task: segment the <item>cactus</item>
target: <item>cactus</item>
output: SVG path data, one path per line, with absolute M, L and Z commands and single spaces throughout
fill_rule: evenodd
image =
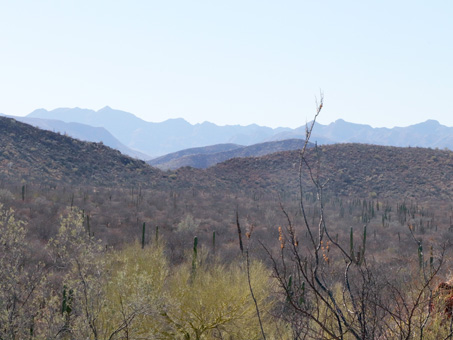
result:
M 145 245 L 145 236 L 146 226 L 145 222 L 143 222 L 142 231 L 142 249 L 144 249 Z
M 418 251 L 419 263 L 420 269 L 423 269 L 424 265 L 423 256 L 423 250 L 422 243 L 420 240 L 418 244 L 419 245 L 418 247 Z
M 242 255 L 243 253 L 243 247 L 242 236 L 241 229 L 240 225 L 239 220 L 238 210 L 236 210 L 236 222 L 238 235 L 239 241 L 239 245 L 241 253 Z
M 87 213 L 86 217 L 87 225 L 87 231 L 89 236 L 91 236 L 91 232 L 90 221 L 90 217 Z
M 301 289 L 301 293 L 298 303 L 299 301 L 299 305 L 302 305 L 305 301 L 305 282 L 302 282 Z
M 363 232 L 363 241 L 361 246 L 359 246 L 359 250 L 358 250 L 357 254 L 355 254 L 353 237 L 353 229 L 351 226 L 350 235 L 350 253 L 351 261 L 357 264 L 358 265 L 362 265 L 363 262 L 365 257 L 366 245 L 366 238 L 367 230 L 366 225 L 364 225 Z
M 213 231 L 212 242 L 212 247 L 214 256 L 215 255 L 216 249 L 216 233 L 217 232 Z
M 192 275 L 194 276 L 196 271 L 197 261 L 197 254 L 198 240 L 197 236 L 194 237 L 193 250 L 192 268 Z
M 292 275 L 290 275 L 288 279 L 287 292 L 287 297 L 286 301 L 289 302 L 293 295 L 292 286 Z
M 61 313 L 62 315 L 66 312 L 68 316 L 72 311 L 73 293 L 73 291 L 74 290 L 70 289 L 67 294 L 67 288 L 65 284 L 63 287 L 63 295 Z
M 66 310 L 67 306 L 67 298 L 66 291 L 66 287 L 64 284 L 63 288 L 62 303 L 61 312 L 62 316 Z
M 366 245 L 366 241 L 367 227 L 368 226 L 364 225 L 363 230 L 363 242 L 361 250 L 361 261 L 360 265 L 362 263 L 365 257 Z
M 155 236 L 155 241 L 156 245 L 158 245 L 159 235 L 159 227 L 160 226 L 156 225 Z
M 25 185 L 22 185 L 22 201 L 26 200 L 25 199 Z
M 356 262 L 354 248 L 353 233 L 353 229 L 351 226 L 350 231 L 350 254 L 351 260 L 352 262 Z

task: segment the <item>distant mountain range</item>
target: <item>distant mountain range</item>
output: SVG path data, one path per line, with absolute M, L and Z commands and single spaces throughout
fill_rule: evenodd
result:
M 220 126 L 207 122 L 193 125 L 182 119 L 172 119 L 157 123 L 147 122 L 130 113 L 106 107 L 98 111 L 76 108 L 62 108 L 49 111 L 42 109 L 36 110 L 30 114 L 25 119 L 40 118 L 40 121 L 28 121 L 32 124 L 51 130 L 65 132 L 71 136 L 90 141 L 100 141 L 125 153 L 134 157 L 147 160 L 183 150 L 217 145 L 236 144 L 238 148 L 266 142 L 300 138 L 305 139 L 305 125 L 295 129 L 285 128 L 272 128 L 255 125 L 241 126 Z M 373 128 L 368 125 L 349 123 L 341 119 L 328 125 L 315 124 L 311 140 L 320 144 L 349 143 L 358 143 L 393 146 L 405 146 L 439 148 L 448 148 L 453 150 L 453 127 L 442 126 L 439 122 L 432 120 L 406 127 L 384 128 Z M 55 120 L 67 123 L 79 123 L 85 126 L 73 125 L 60 125 Z M 86 125 L 106 129 L 88 131 Z M 200 154 L 213 153 L 212 149 L 198 150 Z M 201 165 L 205 161 L 200 160 L 196 161 L 189 161 Z M 193 150 L 187 152 L 194 158 Z M 228 152 L 233 150 L 219 150 L 218 152 Z M 161 159 L 151 164 L 165 161 Z M 179 156 L 188 156 L 182 152 Z M 176 165 L 164 165 L 172 168 Z M 175 154 L 169 158 L 175 159 Z
M 32 118 L 55 119 L 67 122 L 76 122 L 93 126 L 106 128 L 111 133 L 122 143 L 128 147 L 142 152 L 151 156 L 156 157 L 184 149 L 224 143 L 233 143 L 247 145 L 259 143 L 276 134 L 291 129 L 281 128 L 274 129 L 257 125 L 241 126 L 237 125 L 231 126 L 219 126 L 208 122 L 192 125 L 183 119 L 170 119 L 160 123 L 153 123 L 142 120 L 130 113 L 106 107 L 98 111 L 77 108 L 71 109 L 62 108 L 49 111 L 42 109 L 36 110 L 27 116 Z
M 448 148 L 453 150 L 453 127 L 447 127 L 434 120 L 428 120 L 422 123 L 417 124 L 405 127 L 383 128 L 373 128 L 368 125 L 350 123 L 340 119 L 328 125 L 315 124 L 312 134 L 312 141 L 318 141 L 318 144 L 351 143 L 361 143 L 378 145 L 399 146 L 403 147 L 410 146 L 417 147 Z M 279 133 L 273 136 L 272 139 L 305 138 L 305 127 L 300 127 L 296 129 Z

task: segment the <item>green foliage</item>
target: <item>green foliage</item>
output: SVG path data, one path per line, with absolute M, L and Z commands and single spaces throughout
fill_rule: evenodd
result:
M 239 265 L 234 263 L 228 266 L 215 263 L 211 265 L 202 265 L 197 268 L 197 273 L 196 277 L 191 277 L 191 268 L 186 264 L 179 266 L 168 279 L 168 291 L 169 301 L 168 308 L 162 312 L 161 326 L 154 330 L 160 339 L 260 339 L 261 335 L 254 305 L 247 284 L 246 270 Z M 269 277 L 269 273 L 260 263 L 251 263 L 251 277 L 255 295 L 262 310 L 268 312 L 272 305 L 269 297 L 272 286 Z M 266 325 L 269 329 L 269 314 L 267 314 Z
M 208 264 L 197 262 L 197 276 L 192 276 L 193 264 L 189 261 L 171 269 L 165 255 L 163 246 L 148 247 L 140 251 L 140 244 L 135 244 L 111 255 L 111 259 L 107 267 L 111 278 L 106 282 L 104 307 L 99 317 L 100 322 L 104 327 L 103 332 L 110 334 L 117 329 L 118 339 L 127 336 L 131 339 L 145 338 L 150 339 L 245 339 L 260 339 L 260 331 L 253 302 L 248 289 L 245 269 L 238 262 L 227 266 L 216 263 Z M 272 307 L 273 301 L 270 297 L 273 286 L 269 277 L 270 273 L 258 261 L 251 264 L 251 276 L 255 294 L 262 309 L 266 311 L 265 324 L 271 334 L 274 330 L 270 323 L 269 311 Z
M 107 267 L 110 277 L 103 287 L 105 294 L 104 304 L 99 317 L 105 334 L 112 334 L 117 331 L 115 339 L 120 339 L 127 334 L 130 339 L 150 338 L 151 327 L 159 316 L 159 312 L 166 306 L 166 294 L 164 290 L 169 274 L 169 264 L 164 254 L 164 250 L 162 245 L 141 249 L 141 245 L 137 243 L 126 247 L 120 251 L 109 254 L 109 259 Z
M 62 307 L 61 312 L 62 314 L 66 313 L 69 315 L 70 315 L 72 311 L 73 297 L 74 292 L 71 288 L 68 292 L 67 289 L 67 288 L 64 284 L 63 288 L 62 303 Z

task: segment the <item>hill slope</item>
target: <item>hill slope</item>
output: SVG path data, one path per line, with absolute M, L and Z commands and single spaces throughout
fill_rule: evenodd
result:
M 299 151 L 279 152 L 260 157 L 234 158 L 206 169 L 199 169 L 184 167 L 172 172 L 163 172 L 150 166 L 144 162 L 122 155 L 117 151 L 100 144 L 79 141 L 66 136 L 38 129 L 11 119 L 0 117 L 0 181 L 8 181 L 17 183 L 23 180 L 37 184 L 58 182 L 76 185 L 122 187 L 140 186 L 146 188 L 170 190 L 174 193 L 183 190 L 201 190 L 222 195 L 235 195 L 242 192 L 249 196 L 259 192 L 275 195 L 295 195 L 298 191 Z M 359 144 L 322 145 L 307 150 L 307 158 L 313 170 L 313 174 L 319 177 L 326 191 L 336 195 L 354 197 L 375 197 L 382 199 L 393 197 L 400 199 L 441 199 L 452 203 L 453 183 L 453 151 L 421 148 L 404 148 Z M 309 176 L 304 172 L 303 179 L 306 192 L 311 190 Z M 315 162 L 319 158 L 319 167 Z
M 47 130 L 64 134 L 83 141 L 93 142 L 97 143 L 101 142 L 106 145 L 119 151 L 124 154 L 138 159 L 147 160 L 151 158 L 151 157 L 145 154 L 127 147 L 112 135 L 109 131 L 102 127 L 94 127 L 89 125 L 78 123 L 70 123 L 57 120 L 26 117 L 18 117 L 8 116 L 8 117 L 27 124 Z
M 171 154 L 155 159 L 148 161 L 149 164 L 164 170 L 171 169 L 176 169 L 185 166 L 189 166 L 197 168 L 207 168 L 214 165 L 232 158 L 241 157 L 258 157 L 281 151 L 296 150 L 302 148 L 304 144 L 304 140 L 298 139 L 291 139 L 287 140 L 260 143 L 249 146 L 243 146 L 229 147 L 232 149 L 219 152 L 215 152 L 222 146 L 225 145 L 224 149 L 231 144 L 225 144 L 215 147 L 208 147 L 184 150 L 180 152 Z
M 51 183 L 61 181 L 65 183 L 91 185 L 113 186 L 117 185 L 147 183 L 161 177 L 161 171 L 152 168 L 142 161 L 136 160 L 122 154 L 118 151 L 101 144 L 84 142 L 62 135 L 53 132 L 42 130 L 9 118 L 0 117 L 0 177 L 6 179 L 10 178 Z
M 383 198 L 387 197 L 425 199 L 429 198 L 453 200 L 453 152 L 448 150 L 438 150 L 423 148 L 406 148 L 359 144 L 336 144 L 322 146 L 308 150 L 307 155 L 315 176 L 319 176 L 321 183 L 325 183 L 325 190 L 336 195 L 346 196 L 373 197 Z M 216 165 L 205 171 L 215 178 L 221 178 L 227 186 L 253 190 L 257 189 L 266 190 L 273 189 L 285 192 L 296 192 L 298 184 L 299 151 L 288 151 L 273 154 L 258 158 L 236 158 Z M 309 185 L 310 181 L 304 166 L 304 183 Z M 316 162 L 319 157 L 319 168 Z

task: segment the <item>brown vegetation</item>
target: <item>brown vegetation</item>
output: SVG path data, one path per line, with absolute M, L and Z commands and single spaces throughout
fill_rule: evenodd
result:
M 237 315 L 221 314 L 225 324 L 213 324 L 208 314 L 199 328 L 190 328 L 191 319 L 177 311 L 182 304 L 195 316 L 203 312 L 186 297 L 206 292 L 206 300 L 219 295 L 216 291 L 199 290 L 205 279 L 226 276 L 242 278 L 238 289 L 247 291 L 246 265 L 238 243 L 238 225 L 242 231 L 244 254 L 274 270 L 274 280 L 266 282 L 268 300 L 262 296 L 264 287 L 252 283 L 268 338 L 295 339 L 361 338 L 366 339 L 447 339 L 451 334 L 451 324 L 446 314 L 430 312 L 435 297 L 444 298 L 434 290 L 439 283 L 450 280 L 450 242 L 453 238 L 452 174 L 453 152 L 415 148 L 398 148 L 351 144 L 325 146 L 306 150 L 304 156 L 311 168 L 313 176 L 303 171 L 299 189 L 300 152 L 282 152 L 259 158 L 233 159 L 205 170 L 182 168 L 172 172 L 162 172 L 98 144 L 79 142 L 64 136 L 31 128 L 7 119 L 1 119 L 0 180 L 1 226 L 11 232 L 1 232 L 0 260 L 9 265 L 0 280 L 14 284 L 0 286 L 2 296 L 14 297 L 9 304 L 0 304 L 9 313 L 11 302 L 16 308 L 13 313 L 2 314 L 1 329 L 12 331 L 1 335 L 4 339 L 24 338 L 32 319 L 36 339 L 40 328 L 43 338 L 75 338 L 100 339 L 139 338 L 133 330 L 144 329 L 155 337 L 215 339 L 228 334 L 235 339 L 258 339 L 262 336 L 255 313 L 256 307 L 248 294 L 238 297 L 249 301 L 237 309 L 248 317 L 250 328 L 241 335 Z M 171 264 L 175 270 L 167 278 L 181 299 L 168 299 L 169 290 L 147 295 L 147 304 L 140 304 L 141 292 L 154 276 L 157 289 L 162 289 L 151 263 Z M 130 245 L 141 238 L 144 229 L 144 253 L 162 242 L 167 244 L 159 254 L 147 253 L 155 262 L 135 256 L 143 249 Z M 191 255 L 194 235 L 198 237 L 199 251 L 197 267 L 202 275 L 196 279 L 191 275 L 194 261 Z M 63 291 L 67 301 L 77 296 L 78 304 L 62 310 Z M 135 276 L 134 284 L 124 281 L 125 276 Z M 224 300 L 232 300 L 233 292 L 225 292 Z M 344 290 L 345 272 L 351 287 Z M 3 247 L 13 243 L 14 253 Z M 139 266 L 150 276 L 140 276 Z M 73 230 L 70 238 L 62 227 Z M 158 326 L 151 326 L 151 320 L 158 320 Z M 199 287 L 190 285 L 200 278 Z M 434 309 L 445 308 L 441 301 Z M 18 324 L 28 326 L 18 332 Z M 211 311 L 221 308 L 212 304 Z M 188 283 L 179 287 L 175 282 Z M 111 323 L 100 324 L 100 319 Z

